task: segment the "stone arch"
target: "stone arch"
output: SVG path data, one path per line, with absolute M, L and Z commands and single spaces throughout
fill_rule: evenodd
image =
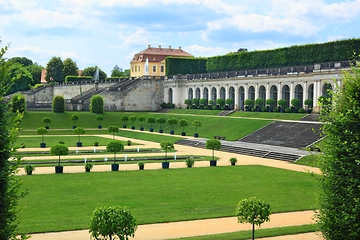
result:
M 224 100 L 225 102 L 226 98 L 226 91 L 224 87 L 221 87 L 220 90 L 220 98 Z
M 173 103 L 173 92 L 172 88 L 169 88 L 168 93 L 168 101 L 169 103 Z
M 191 88 L 189 88 L 188 93 L 188 99 L 192 100 L 193 98 L 193 89 Z
M 260 97 L 263 101 L 263 102 L 262 106 L 259 106 L 260 108 L 265 107 L 266 101 L 266 88 L 264 86 L 260 86 L 259 91 L 259 99 Z
M 208 102 L 209 98 L 209 93 L 208 88 L 205 87 L 203 90 L 203 98 L 207 100 Z
M 322 88 L 322 96 L 329 97 L 331 96 L 329 93 L 330 90 L 332 90 L 332 85 L 329 83 L 324 83 L 323 87 Z
M 308 88 L 307 100 L 308 99 L 312 99 L 314 103 L 314 84 L 310 84 Z
M 240 86 L 238 92 L 239 90 L 239 97 L 238 104 L 240 109 L 243 110 L 244 110 L 245 93 L 244 87 Z
M 287 109 L 290 105 L 290 89 L 288 85 L 284 85 L 282 88 L 282 99 L 285 99 L 287 101 L 287 105 L 286 107 Z
M 214 103 L 215 104 L 216 104 L 217 94 L 217 90 L 214 86 L 211 91 L 211 99 Z
M 278 90 L 276 86 L 274 85 L 272 85 L 270 89 L 270 98 L 274 100 L 275 102 L 275 106 L 276 106 L 279 99 L 278 98 Z
M 255 101 L 255 88 L 252 86 L 250 86 L 248 90 L 248 99 L 251 99 L 254 103 Z
M 299 84 L 295 86 L 295 88 L 294 97 L 299 99 L 300 101 L 300 106 L 298 107 L 302 108 L 303 106 L 304 99 L 303 98 L 303 89 L 302 85 Z
M 199 99 L 200 100 L 201 99 L 201 95 L 200 88 L 196 88 L 195 93 L 195 98 Z

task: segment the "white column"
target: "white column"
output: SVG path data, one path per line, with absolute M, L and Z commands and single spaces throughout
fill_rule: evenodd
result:
M 277 100 L 280 101 L 278 100 L 282 99 L 282 94 L 281 83 L 278 83 L 278 87 L 276 88 L 278 88 L 277 95 Z M 277 103 L 276 104 L 277 106 Z
M 249 87 L 247 83 L 246 83 L 244 87 L 244 101 L 248 99 L 249 99 L 248 93 L 248 89 Z
M 255 101 L 258 97 L 259 99 L 259 87 L 257 82 L 255 85 Z
M 305 81 L 303 87 L 303 100 L 302 104 L 304 107 L 304 102 L 308 97 L 307 98 L 308 94 L 308 88 L 307 81 Z
M 265 101 L 270 98 L 270 86 L 269 85 L 271 84 L 267 83 L 266 84 L 266 97 Z M 266 103 L 265 104 L 266 106 Z
M 239 101 L 238 103 L 239 99 L 239 91 L 238 86 L 239 85 L 235 84 L 234 89 L 235 90 L 234 97 L 234 104 L 233 102 L 234 106 L 234 110 L 237 110 L 235 111 L 239 110 L 239 103 L 238 105 Z
M 290 85 L 290 106 L 291 104 L 291 100 L 294 99 L 294 82 L 291 82 Z

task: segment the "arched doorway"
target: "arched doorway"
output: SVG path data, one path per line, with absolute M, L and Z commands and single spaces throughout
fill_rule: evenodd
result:
M 272 108 L 276 106 L 277 106 L 278 98 L 278 90 L 276 86 L 274 85 L 272 85 L 270 89 L 270 98 L 274 100 L 275 102 L 274 106 L 269 106 Z
M 239 103 L 237 104 L 239 104 L 239 108 L 242 110 L 244 110 L 244 108 L 245 94 L 244 87 L 240 87 L 239 90 L 239 101 L 238 99 Z
M 201 98 L 200 89 L 198 88 L 196 88 L 195 93 L 195 98 L 196 98 L 200 100 Z
M 209 98 L 209 95 L 208 88 L 205 87 L 203 90 L 203 98 L 207 100 L 208 102 Z
M 215 87 L 213 87 L 211 91 L 211 99 L 213 102 L 213 104 L 216 104 L 217 95 L 217 91 Z
M 254 103 L 255 101 L 255 88 L 252 86 L 250 86 L 248 90 L 248 99 L 251 99 Z
M 173 92 L 172 88 L 169 88 L 168 95 L 168 101 L 169 103 L 173 103 Z
M 220 90 L 220 98 L 224 100 L 225 102 L 226 98 L 226 91 L 224 87 L 221 87 Z
M 302 108 L 303 106 L 304 99 L 303 98 L 303 87 L 299 84 L 297 85 L 296 85 L 294 94 L 295 98 L 299 99 L 300 101 L 300 106 L 298 107 Z
M 285 99 L 287 102 L 286 108 L 288 108 L 290 105 L 290 89 L 288 85 L 284 85 L 282 89 L 282 99 Z
M 188 99 L 191 100 L 193 99 L 193 89 L 191 88 L 189 88 L 188 93 Z
M 260 98 L 263 100 L 263 104 L 260 106 L 258 107 L 262 108 L 265 107 L 266 101 L 266 88 L 264 86 L 260 86 L 259 91 L 259 98 Z

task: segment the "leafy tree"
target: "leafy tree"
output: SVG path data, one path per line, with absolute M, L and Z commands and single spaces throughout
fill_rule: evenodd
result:
M 64 77 L 69 76 L 78 76 L 78 68 L 76 62 L 69 58 L 68 58 L 64 60 L 63 65 L 63 75 Z
M 208 106 L 208 100 L 206 98 L 202 98 L 201 100 L 200 98 L 200 105 L 206 106 L 207 104 Z
M 79 119 L 79 116 L 75 114 L 72 114 L 71 119 L 73 122 L 74 126 L 76 126 L 76 121 L 80 120 Z
M 208 104 L 212 106 L 213 104 L 214 106 L 214 101 L 213 100 L 209 100 L 208 103 Z
M 128 116 L 122 116 L 121 121 L 122 121 L 124 126 L 126 126 L 126 122 L 130 119 L 129 118 Z
M 143 122 L 146 120 L 144 116 L 140 116 L 138 119 L 140 123 L 140 127 L 142 128 L 143 126 Z
M 270 106 L 269 107 L 269 108 L 273 108 L 275 103 L 275 100 L 271 98 L 270 98 L 266 100 L 266 105 Z
M 258 98 L 255 100 L 255 104 L 258 108 L 263 107 L 264 102 L 262 98 Z
M 170 126 L 171 124 L 171 128 L 173 132 L 174 126 L 175 125 L 178 123 L 177 119 L 173 118 L 169 118 L 167 121 Z
M 157 120 L 153 117 L 149 117 L 148 120 L 149 125 L 150 123 L 150 128 L 153 128 L 153 125 L 156 121 Z
M 69 151 L 68 147 L 66 145 L 62 144 L 57 144 L 53 146 L 52 146 L 50 150 L 50 154 L 53 155 L 59 156 L 58 162 L 58 166 L 60 166 L 60 156 L 63 156 L 68 155 Z
M 92 215 L 91 222 L 89 230 L 92 238 L 100 240 L 101 239 L 105 240 L 108 239 L 112 240 L 117 237 L 121 240 L 127 240 L 131 237 L 134 237 L 137 226 L 136 219 L 132 215 L 129 210 L 119 206 L 113 207 L 99 207 L 94 210 Z
M 184 132 L 184 128 L 188 125 L 188 121 L 185 119 L 181 119 L 179 122 L 180 127 L 182 127 L 182 132 Z
M 196 129 L 196 133 L 198 133 L 198 130 L 197 132 L 199 126 L 200 128 L 201 125 L 201 121 L 197 120 L 194 120 L 192 123 L 193 127 L 194 125 Z
M 45 127 L 39 127 L 37 130 L 37 134 L 42 135 L 42 143 L 44 143 L 44 134 L 47 134 L 48 131 L 47 130 Z
M 232 98 L 229 98 L 225 100 L 225 104 L 229 106 L 232 106 L 234 101 Z
M 39 65 L 36 63 L 33 64 L 29 66 L 26 66 L 25 68 L 32 76 L 33 81 L 32 84 L 34 86 L 41 83 L 41 77 L 42 71 L 44 68 L 43 66 Z
M 111 77 L 122 77 L 123 75 L 122 71 L 121 70 L 118 65 L 115 65 L 112 71 L 111 72 Z
M 11 107 L 13 113 L 19 112 L 20 113 L 24 113 L 26 108 L 26 103 L 25 96 L 22 94 L 14 94 L 11 101 L 12 102 Z
M 192 105 L 198 106 L 200 101 L 198 98 L 193 98 L 191 101 Z
M 13 79 L 13 83 L 10 88 L 7 94 L 11 94 L 20 91 L 25 91 L 30 89 L 32 84 L 33 84 L 33 80 L 32 76 L 22 65 L 18 64 L 17 64 L 15 65 L 14 65 L 12 70 L 11 73 L 11 78 Z
M 46 73 L 45 80 L 48 82 L 64 83 L 63 67 L 63 63 L 60 57 L 53 57 L 48 63 L 46 67 Z
M 83 68 L 82 75 L 83 76 L 87 76 L 94 77 L 96 70 L 99 67 L 95 66 L 92 66 L 94 67 L 88 67 L 84 69 Z M 101 80 L 105 80 L 107 78 L 107 74 L 99 68 L 99 79 Z
M 117 126 L 113 125 L 112 125 L 108 127 L 108 132 L 113 134 L 113 141 L 115 138 L 114 137 L 115 133 L 118 133 L 119 132 L 119 128 Z
M 250 198 L 241 200 L 238 204 L 236 208 L 236 212 L 235 215 L 237 216 L 239 224 L 240 223 L 251 223 L 253 227 L 252 230 L 252 239 L 254 240 L 255 225 L 260 226 L 262 223 L 270 221 L 269 217 L 271 213 L 270 210 L 270 204 L 265 202 L 262 200 L 257 199 L 254 197 Z
M 192 100 L 190 99 L 185 99 L 184 102 L 187 106 L 189 108 L 192 102 Z
M 132 126 L 134 127 L 134 122 L 136 121 L 137 117 L 135 116 L 130 116 L 129 120 L 132 122 Z
M 101 115 L 97 115 L 96 117 L 96 121 L 98 121 L 98 126 L 101 126 L 101 121 L 105 120 L 103 119 L 105 118 Z
M 165 118 L 159 117 L 161 118 L 157 118 L 156 122 L 157 120 L 157 124 L 158 122 L 160 126 L 160 130 L 162 130 L 162 125 L 165 124 L 166 121 Z
M 248 109 L 252 108 L 254 103 L 253 102 L 251 99 L 246 99 L 244 102 L 245 108 Z
M 81 134 L 85 134 L 85 130 L 84 129 L 80 127 L 77 127 L 73 130 L 74 134 L 78 135 L 78 142 L 80 142 L 80 136 Z
M 44 117 L 43 119 L 43 123 L 44 123 L 46 127 L 44 128 L 48 129 L 49 127 L 50 122 L 51 124 L 52 119 L 49 117 Z
M 161 148 L 165 151 L 165 162 L 167 159 L 167 152 L 176 149 L 174 148 L 174 144 L 173 142 L 168 140 L 169 141 L 162 141 L 160 144 Z
M 225 105 L 225 100 L 221 98 L 217 99 L 216 100 L 216 104 L 220 106 L 221 107 Z
M 14 122 L 10 124 L 7 112 L 8 107 L 5 103 L 0 105 L 0 177 L 0 239 L 9 239 L 13 240 L 17 239 L 16 233 L 19 225 L 17 204 L 19 199 L 25 196 L 25 192 L 20 191 L 21 184 L 19 179 L 15 177 L 19 165 L 22 159 L 17 157 L 15 161 L 9 161 L 11 154 L 14 150 L 13 145 L 16 139 L 16 129 L 18 129 L 18 125 L 21 121 L 22 114 L 17 114 Z M 0 49 L 0 102 L 3 102 L 3 97 L 8 91 L 12 82 L 11 79 L 10 74 L 13 63 L 5 60 L 4 56 L 8 48 L 7 46 Z M 26 239 L 26 235 L 22 235 L 20 239 Z
M 32 60 L 25 57 L 14 57 L 8 60 L 11 61 L 13 63 L 18 63 L 25 67 L 33 65 L 33 61 Z
M 360 65 L 351 67 L 351 71 L 344 72 L 342 76 L 342 88 L 332 93 L 332 99 L 333 103 L 323 110 L 324 115 L 320 117 L 323 123 L 322 132 L 326 137 L 322 143 L 323 154 L 319 155 L 319 165 L 321 172 L 319 179 L 320 187 L 319 206 L 317 216 L 319 229 L 322 233 L 323 239 L 360 239 L 360 180 L 359 176 L 360 168 L 360 102 L 359 94 L 360 84 Z
M 53 99 L 52 104 L 52 108 L 54 113 L 64 113 L 65 111 L 65 100 L 63 96 L 55 96 Z
M 312 108 L 313 104 L 313 99 L 306 99 L 304 102 L 304 103 L 307 107 L 308 108 Z
M 90 100 L 90 111 L 94 113 L 103 113 L 104 111 L 104 100 L 102 96 L 98 94 L 96 94 L 92 96 Z
M 279 100 L 278 101 L 278 105 L 281 106 L 281 109 L 284 110 L 288 104 L 286 100 L 285 99 L 281 99 Z
M 299 110 L 298 109 L 301 105 L 301 101 L 297 98 L 295 98 L 291 100 L 291 104 L 294 108 L 295 110 Z
M 120 152 L 124 150 L 124 146 L 121 141 L 117 140 L 113 140 L 109 142 L 106 146 L 106 150 L 109 152 L 114 153 L 114 163 L 115 165 L 116 157 L 116 153 L 119 152 Z
M 221 147 L 221 142 L 219 140 L 215 139 L 210 139 L 206 141 L 206 149 L 211 149 L 212 151 L 212 160 L 214 160 L 214 150 L 219 150 Z

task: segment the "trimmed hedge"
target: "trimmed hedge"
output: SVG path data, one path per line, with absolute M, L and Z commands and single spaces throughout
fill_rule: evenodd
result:
M 89 81 L 93 80 L 93 78 L 88 76 L 79 76 L 81 77 L 76 76 L 72 76 L 68 75 L 70 76 L 66 76 L 65 81 L 65 83 L 74 82 L 85 81 Z
M 52 108 L 54 113 L 64 113 L 65 109 L 65 101 L 63 96 L 55 96 L 53 99 L 52 104 Z
M 104 111 L 104 100 L 102 96 L 98 94 L 96 94 L 92 96 L 90 102 L 90 111 L 94 113 L 103 113 Z
M 185 57 L 187 58 L 181 57 L 168 57 L 165 59 L 166 69 L 166 75 L 189 74 L 205 73 L 206 71 L 206 66 L 207 58 L 203 58 Z

